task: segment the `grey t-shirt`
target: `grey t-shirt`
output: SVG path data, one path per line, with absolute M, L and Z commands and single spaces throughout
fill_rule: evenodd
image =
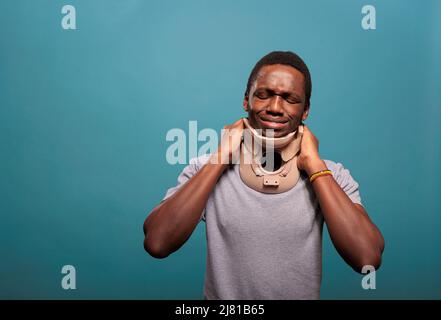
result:
M 280 194 L 264 194 L 250 188 L 242 182 L 239 173 L 239 165 L 234 165 L 226 170 L 220 178 L 208 200 L 200 219 L 206 222 L 207 254 L 204 295 L 204 299 L 243 299 L 247 300 L 262 299 L 319 299 L 322 267 L 322 240 L 323 218 L 318 201 L 305 173 L 301 172 L 300 179 L 292 189 Z M 354 203 L 361 203 L 357 182 L 351 176 L 349 171 L 340 164 L 325 159 L 326 166 L 331 170 L 336 181 Z M 203 155 L 190 161 L 179 176 L 177 186 L 169 189 L 164 199 L 168 198 L 209 161 L 209 155 Z

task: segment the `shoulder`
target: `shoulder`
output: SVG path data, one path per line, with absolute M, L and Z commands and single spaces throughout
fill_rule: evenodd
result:
M 326 164 L 328 169 L 332 171 L 332 174 L 335 180 L 340 186 L 342 189 L 350 198 L 354 203 L 362 204 L 360 195 L 359 190 L 359 186 L 358 182 L 354 179 L 349 170 L 342 163 L 329 160 L 324 160 Z
M 203 154 L 203 155 L 193 158 L 190 159 L 188 167 L 191 167 L 193 170 L 198 171 L 208 162 L 210 158 L 210 154 Z
M 350 170 L 346 167 L 340 162 L 336 162 L 331 160 L 324 159 L 324 161 L 328 169 L 331 170 L 334 177 L 337 182 L 342 186 L 350 184 L 358 186 L 358 184 L 355 180 L 351 174 Z
M 333 161 L 328 159 L 323 159 L 323 160 L 328 168 L 329 170 L 339 172 L 343 170 L 347 170 L 345 166 L 340 162 Z
M 196 174 L 203 166 L 205 164 L 209 161 L 210 156 L 208 155 L 201 155 L 203 156 L 196 157 L 191 159 L 187 165 L 183 168 L 181 173 L 178 176 L 177 181 L 177 185 L 168 189 L 166 194 L 163 200 L 167 199 L 169 197 L 173 194 L 184 184 Z
M 183 168 L 182 173 L 183 174 L 189 175 L 191 176 L 195 174 L 208 162 L 210 158 L 210 154 L 205 154 L 200 156 L 196 157 L 190 159 L 188 164 Z
M 333 161 L 328 159 L 323 159 L 328 169 L 332 171 L 339 171 L 345 168 L 342 163 Z

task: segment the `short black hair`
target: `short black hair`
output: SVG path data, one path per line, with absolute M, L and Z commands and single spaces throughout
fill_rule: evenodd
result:
M 305 91 L 306 105 L 309 106 L 310 102 L 311 93 L 312 87 L 311 78 L 309 70 L 304 61 L 296 54 L 290 51 L 273 51 L 263 57 L 257 62 L 252 71 L 248 79 L 247 85 L 245 93 L 245 97 L 249 97 L 249 92 L 261 68 L 268 65 L 273 65 L 278 64 L 291 66 L 299 71 L 303 74 L 305 82 Z

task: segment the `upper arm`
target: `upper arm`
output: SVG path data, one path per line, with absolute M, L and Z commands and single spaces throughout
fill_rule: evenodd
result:
M 361 197 L 359 189 L 359 185 L 357 181 L 353 178 L 349 170 L 340 163 L 336 163 L 329 160 L 325 160 L 326 165 L 332 172 L 332 174 L 336 182 L 351 200 L 353 203 L 362 205 Z
M 209 155 L 204 155 L 198 158 L 192 158 L 189 163 L 182 171 L 179 175 L 177 181 L 176 185 L 168 189 L 164 197 L 158 207 L 160 206 L 167 200 L 171 197 L 186 183 L 198 172 L 209 159 Z M 203 220 L 205 221 L 205 208 L 204 208 L 200 217 L 199 222 Z

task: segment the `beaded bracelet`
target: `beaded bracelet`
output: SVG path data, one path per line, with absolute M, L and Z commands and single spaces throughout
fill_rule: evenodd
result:
M 332 171 L 330 170 L 322 170 L 320 171 L 319 171 L 313 174 L 309 177 L 309 180 L 311 183 L 318 177 L 326 175 L 332 175 Z

